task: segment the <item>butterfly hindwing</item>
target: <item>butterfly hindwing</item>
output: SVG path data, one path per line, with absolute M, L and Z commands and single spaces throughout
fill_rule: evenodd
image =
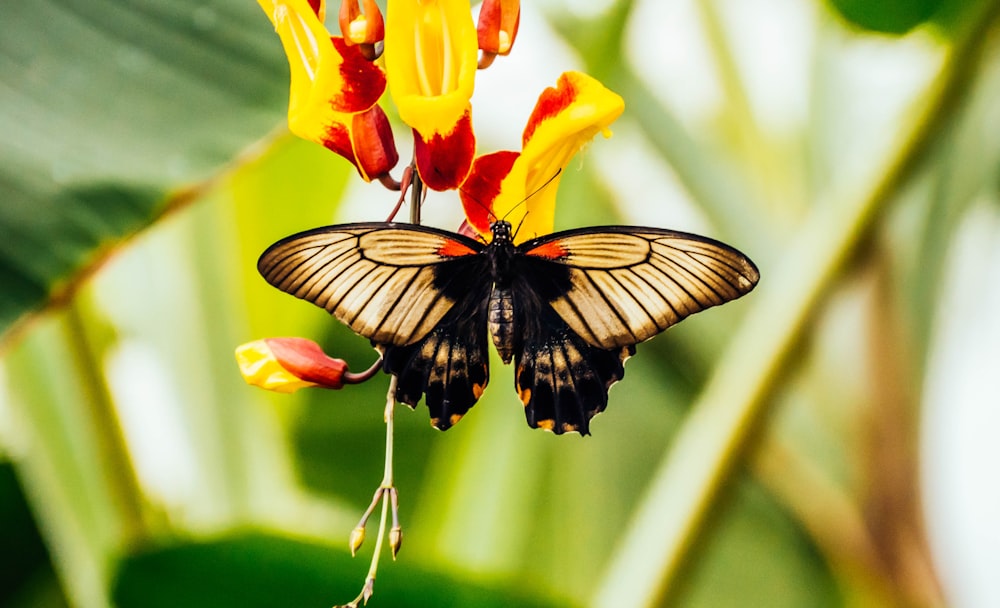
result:
M 386 346 L 383 350 L 383 369 L 397 377 L 396 399 L 414 409 L 422 397 L 428 407 L 432 425 L 441 430 L 449 429 L 476 403 L 488 381 L 488 343 L 486 328 L 486 296 L 470 293 L 468 297 L 456 304 L 433 330 L 415 343 L 404 346 Z
M 610 349 L 637 344 L 663 331 L 691 314 L 735 299 L 750 291 L 759 279 L 758 270 L 746 256 L 721 242 L 691 234 L 655 228 L 608 226 L 565 231 L 534 240 L 518 247 L 529 258 L 546 261 L 566 268 L 565 280 L 555 283 L 538 279 L 543 273 L 527 273 L 527 279 L 575 333 L 592 346 Z
M 329 226 L 297 234 L 277 242 L 265 251 L 258 262 L 258 270 L 268 282 L 283 291 L 322 307 L 357 333 L 379 344 L 407 345 L 428 334 L 464 293 L 442 287 L 441 277 L 453 273 L 455 267 L 469 264 L 483 248 L 482 244 L 463 236 L 425 227 L 378 223 Z
M 515 386 L 524 405 L 527 422 L 532 428 L 542 428 L 558 434 L 575 431 L 583 435 L 589 434 L 589 421 L 606 408 L 610 386 L 623 377 L 625 360 L 634 353 L 634 347 L 630 346 L 613 349 L 603 349 L 589 345 L 577 335 L 553 312 L 552 324 L 526 339 L 520 352 L 515 355 Z
M 398 377 L 396 399 L 413 407 L 424 397 L 434 426 L 446 430 L 474 405 L 488 381 L 488 360 L 485 309 L 490 285 L 488 259 L 481 254 L 484 245 L 460 235 L 420 226 L 375 223 L 330 226 L 294 235 L 276 243 L 262 255 L 257 266 L 266 280 L 280 289 L 324 308 L 359 334 L 370 339 L 383 354 L 383 370 Z

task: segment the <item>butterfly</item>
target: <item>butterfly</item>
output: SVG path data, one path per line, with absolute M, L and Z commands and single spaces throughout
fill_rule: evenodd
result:
M 515 246 L 511 224 L 500 219 L 491 225 L 492 238 L 488 243 L 427 226 L 392 223 L 357 223 L 322 227 L 286 237 L 269 247 L 258 260 L 258 271 L 272 286 L 321 307 L 372 343 L 383 355 L 383 370 L 397 377 L 396 399 L 414 408 L 423 397 L 434 427 L 446 431 L 477 402 L 489 380 L 487 333 L 504 363 L 515 363 L 515 383 L 529 426 L 560 434 L 574 431 L 586 436 L 591 418 L 606 408 L 610 386 L 624 376 L 624 361 L 636 351 L 634 347 L 692 314 L 750 293 L 760 276 L 752 261 L 733 247 L 705 237 L 659 228 L 616 226 L 590 227 L 552 233 Z

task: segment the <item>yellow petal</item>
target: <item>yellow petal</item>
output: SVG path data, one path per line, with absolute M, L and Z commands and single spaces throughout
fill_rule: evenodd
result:
M 520 242 L 552 232 L 554 226 L 555 202 L 561 172 L 570 162 L 575 154 L 592 140 L 598 132 L 610 137 L 609 125 L 624 111 L 624 100 L 594 78 L 578 72 L 567 72 L 560 77 L 555 88 L 548 88 L 541 95 L 525 129 L 522 152 L 501 184 L 500 193 L 492 205 L 496 217 L 505 218 L 515 227 L 520 226 L 515 239 Z
M 390 93 L 404 122 L 417 130 L 423 138 L 450 134 L 469 108 L 477 66 L 478 45 L 476 29 L 472 19 L 468 0 L 394 0 L 388 4 L 384 56 Z
M 285 393 L 291 393 L 301 388 L 317 386 L 317 384 L 303 380 L 293 375 L 279 363 L 265 340 L 257 340 L 238 346 L 235 352 L 236 359 L 241 373 L 248 384 L 268 390 Z

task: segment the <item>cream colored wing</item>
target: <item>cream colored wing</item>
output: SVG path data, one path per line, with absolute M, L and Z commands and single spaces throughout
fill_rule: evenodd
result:
M 459 294 L 450 293 L 448 287 L 451 278 L 463 272 L 454 265 L 466 266 L 478 258 L 483 246 L 472 239 L 425 227 L 380 223 L 329 226 L 293 235 L 274 244 L 261 255 L 257 268 L 267 281 L 279 289 L 323 308 L 357 333 L 379 344 L 402 346 L 413 343 L 428 334 L 454 304 Z
M 625 347 L 648 339 L 692 314 L 738 298 L 752 290 L 759 279 L 759 272 L 751 260 L 730 246 L 705 237 L 662 229 L 616 226 L 565 231 L 526 243 L 520 247 L 528 258 L 551 263 L 546 270 L 525 273 L 529 282 L 552 281 L 556 287 L 532 285 L 575 333 L 592 346 L 608 349 Z

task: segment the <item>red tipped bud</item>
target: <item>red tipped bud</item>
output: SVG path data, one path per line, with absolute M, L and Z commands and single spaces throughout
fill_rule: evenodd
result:
M 289 393 L 305 387 L 316 386 L 333 389 L 339 389 L 343 387 L 344 376 L 349 370 L 345 361 L 328 357 L 315 342 L 302 338 L 270 338 L 243 344 L 236 349 L 236 358 L 242 374 L 247 383 L 269 390 Z
M 384 20 L 375 0 L 342 0 L 339 15 L 339 24 L 343 36 L 350 44 L 361 45 L 372 45 L 384 39 Z
M 488 67 L 492 62 L 496 55 L 505 55 L 509 54 L 517 34 L 519 24 L 520 8 L 518 0 L 484 0 L 481 6 L 477 31 L 479 48 L 482 52 L 479 64 L 480 69 Z

